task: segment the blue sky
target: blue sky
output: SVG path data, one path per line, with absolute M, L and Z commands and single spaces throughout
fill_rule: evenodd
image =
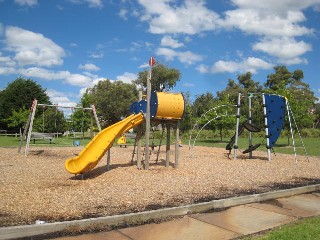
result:
M 208 92 L 214 93 L 225 88 L 229 78 L 237 80 L 237 75 L 251 71 L 255 81 L 265 82 L 268 74 L 273 73 L 274 65 L 286 65 L 290 71 L 301 69 L 304 73 L 304 80 L 316 94 L 320 98 L 320 0 L 270 0 L 266 1 L 248 0 L 217 0 L 213 1 L 195 0 L 154 0 L 58 0 L 54 1 L 42 0 L 0 0 L 0 90 L 19 76 L 33 79 L 46 89 L 53 103 L 70 106 L 79 102 L 82 93 L 102 79 L 119 80 L 130 82 L 136 78 L 138 72 L 148 69 L 148 59 L 153 56 L 164 65 L 181 70 L 182 77 L 173 92 L 191 92 L 193 101 L 197 95 Z

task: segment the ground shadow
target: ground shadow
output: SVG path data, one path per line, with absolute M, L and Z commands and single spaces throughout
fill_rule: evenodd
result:
M 108 171 L 106 165 L 97 167 L 88 172 L 82 174 L 78 174 L 70 178 L 70 179 L 75 180 L 79 180 L 92 179 L 97 177 L 105 173 L 121 167 L 121 168 L 128 167 L 134 165 L 134 163 L 130 162 L 122 164 L 114 164 L 110 165 L 110 169 Z
M 40 155 L 44 153 L 46 151 L 42 150 L 31 150 L 30 152 L 29 150 L 29 155 Z
M 225 144 L 229 143 L 229 141 L 223 140 L 222 141 L 213 139 L 209 139 L 201 140 L 203 139 L 199 139 L 195 142 L 213 143 L 211 144 Z

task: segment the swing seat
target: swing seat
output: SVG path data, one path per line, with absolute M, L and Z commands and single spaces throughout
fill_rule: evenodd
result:
M 256 149 L 261 146 L 261 143 L 258 143 L 258 144 L 250 146 L 250 147 L 242 152 L 244 154 L 254 151 Z
M 235 142 L 235 136 L 234 134 L 231 138 L 229 143 L 227 144 L 225 149 L 230 151 L 230 149 L 231 151 Z M 238 136 L 241 135 L 244 130 L 244 128 L 243 124 L 239 126 L 238 132 Z
M 225 149 L 228 150 L 232 150 L 233 146 L 235 142 L 235 140 L 234 136 L 233 136 L 230 141 L 226 146 Z
M 261 130 L 260 128 L 248 122 L 244 122 L 243 125 L 243 127 L 247 129 L 249 132 L 260 132 Z

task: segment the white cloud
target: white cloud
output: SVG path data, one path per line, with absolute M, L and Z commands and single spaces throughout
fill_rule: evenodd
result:
M 89 55 L 89 57 L 97 59 L 102 58 L 104 57 L 104 53 L 100 52 L 91 52 Z
M 158 48 L 156 51 L 156 55 L 160 56 L 164 56 L 167 62 L 168 61 L 173 61 L 176 56 L 177 58 L 177 52 L 174 50 L 167 48 Z
M 164 36 L 161 40 L 161 41 L 160 45 L 165 47 L 178 48 L 185 46 L 183 45 L 185 44 L 181 43 L 174 39 L 170 36 Z
M 88 7 L 95 8 L 102 8 L 103 6 L 102 0 L 68 0 L 71 2 L 75 4 L 87 4 L 90 6 Z
M 72 74 L 68 71 L 58 71 L 56 72 L 48 70 L 48 69 L 36 67 L 31 67 L 29 68 L 17 70 L 18 73 L 31 78 L 33 77 L 42 79 L 47 80 L 61 80 L 66 78 L 70 76 Z
M 201 73 L 209 73 L 210 71 L 209 72 L 209 67 L 203 64 L 201 64 L 195 69 Z
M 100 68 L 93 64 L 89 63 L 88 64 L 84 64 L 84 65 L 81 64 L 79 65 L 79 69 L 81 69 L 89 71 L 99 71 L 100 69 Z
M 65 56 L 65 51 L 51 40 L 45 37 L 41 34 L 22 29 L 23 28 L 9 26 L 5 30 L 5 42 L 7 46 L 7 50 L 11 51 L 15 53 L 14 59 L 22 66 L 29 65 L 44 66 L 48 67 L 56 65 L 60 65 L 64 62 L 62 58 Z
M 4 27 L 2 23 L 0 23 L 0 36 L 2 36 L 4 32 Z
M 16 72 L 16 62 L 9 57 L 7 56 L 3 56 L 1 52 L 0 53 L 0 74 L 3 75 L 15 74 Z
M 93 79 L 90 78 L 90 77 L 80 74 L 71 74 L 63 80 L 70 85 L 80 86 L 78 87 L 83 86 L 88 87 L 92 86 Z
M 78 47 L 78 44 L 74 43 L 70 43 L 70 46 L 73 47 Z
M 262 10 L 251 8 L 245 9 L 239 8 L 241 9 L 231 10 L 225 13 L 226 17 L 222 25 L 226 27 L 237 28 L 241 30 L 246 33 L 259 35 L 264 36 L 287 36 L 291 37 L 296 36 L 302 36 L 307 34 L 311 34 L 315 31 L 299 25 L 298 23 L 305 21 L 306 19 L 304 15 L 301 11 L 288 11 L 284 13 L 279 14 L 270 10 Z
M 194 63 L 195 62 L 203 60 L 203 57 L 197 54 L 193 53 L 190 51 L 186 51 L 184 52 L 178 52 L 178 56 L 177 56 L 179 60 L 183 63 L 190 64 L 190 65 Z
M 77 103 L 71 100 L 68 95 L 70 95 L 63 92 L 62 92 L 52 89 L 47 89 L 46 92 L 50 99 L 53 104 L 57 104 L 61 106 L 70 107 L 74 107 L 78 104 Z
M 86 0 L 86 1 L 89 5 L 89 7 L 96 8 L 102 8 L 103 6 L 102 0 Z
M 119 14 L 120 18 L 124 19 L 125 20 L 129 19 L 127 18 L 128 10 L 123 8 L 121 10 L 120 8 Z
M 138 68 L 148 68 L 149 67 L 149 63 L 145 63 L 141 64 Z
M 10 66 L 12 67 L 16 65 L 16 62 L 9 57 L 7 56 L 2 56 L 2 54 L 0 51 L 0 66 Z
M 214 30 L 217 26 L 217 22 L 219 18 L 219 15 L 205 7 L 205 1 L 201 0 L 193 1 L 195 0 L 188 0 L 184 1 L 182 5 L 175 4 L 169 5 L 173 1 L 165 0 L 150 1 L 148 0 L 139 0 L 139 3 L 145 8 L 145 12 L 140 19 L 149 23 L 149 32 L 157 34 L 175 33 L 196 34 L 205 31 L 209 31 Z
M 126 72 L 125 73 L 116 77 L 116 80 L 123 81 L 121 82 L 127 83 L 131 83 L 138 78 L 137 74 Z
M 156 51 L 156 55 L 165 57 L 166 61 L 173 61 L 176 57 L 180 62 L 185 63 L 190 65 L 196 62 L 203 60 L 203 57 L 190 51 L 181 52 L 173 50 L 174 49 L 164 48 L 158 48 Z
M 38 4 L 38 1 L 36 0 L 14 0 L 15 3 L 22 6 L 33 6 Z
M 22 69 L 18 70 L 18 73 L 25 76 L 32 78 L 32 77 L 50 81 L 53 80 L 61 80 L 65 83 L 75 86 L 82 87 L 92 87 L 95 83 L 98 78 L 98 76 L 89 74 L 77 74 L 71 73 L 68 71 L 57 71 L 57 72 L 49 70 L 42 68 L 34 67 L 30 67 L 32 68 Z
M 319 4 L 319 0 L 303 0 L 305 1 L 297 0 L 280 0 L 282 1 L 276 0 L 261 1 L 251 0 L 232 0 L 233 3 L 238 6 L 242 8 L 247 8 L 266 9 L 270 9 L 273 11 L 283 11 L 287 9 L 292 10 L 298 10 L 307 8 L 314 5 Z
M 259 58 L 251 57 L 246 58 L 248 59 L 243 59 L 243 60 L 239 62 L 233 61 L 223 61 L 221 60 L 216 62 L 210 67 L 203 65 L 198 66 L 197 70 L 200 72 L 205 73 L 224 73 L 222 72 L 239 73 L 247 72 L 249 71 L 254 74 L 255 73 L 260 69 L 272 69 L 273 65 Z
M 306 43 L 302 41 L 297 42 L 294 38 L 283 37 L 281 38 L 265 38 L 263 39 L 259 42 L 254 44 L 253 46 L 253 50 L 263 51 L 264 52 L 269 54 L 269 55 L 277 57 L 279 62 L 281 63 L 292 64 L 297 64 L 305 62 L 305 60 L 298 57 L 304 54 L 308 51 L 311 51 L 312 49 L 311 45 Z
M 184 87 L 190 87 L 190 88 L 195 86 L 195 84 L 191 83 L 186 83 L 182 84 Z
M 320 2 L 319 0 L 308 0 L 304 1 L 296 0 L 271 0 L 267 1 L 245 0 L 233 0 L 231 1 L 236 8 L 233 10 L 226 11 L 224 20 L 220 22 L 222 27 L 233 29 L 238 29 L 247 34 L 257 35 L 259 39 L 257 43 L 254 43 L 252 49 L 258 51 L 262 51 L 272 56 L 277 58 L 277 62 L 283 64 L 294 64 L 305 63 L 308 61 L 300 56 L 313 49 L 311 45 L 303 41 L 296 40 L 296 38 L 308 35 L 313 35 L 316 30 L 303 25 L 307 20 L 303 12 L 304 9 L 311 7 L 319 6 Z
M 0 64 L 0 75 L 5 75 L 14 74 L 16 73 L 16 69 L 13 67 L 1 66 Z

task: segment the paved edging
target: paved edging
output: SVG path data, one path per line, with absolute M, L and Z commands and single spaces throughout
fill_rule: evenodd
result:
M 119 215 L 110 216 L 69 221 L 50 223 L 27 225 L 7 227 L 0 228 L 0 239 L 11 239 L 34 236 L 44 234 L 67 230 L 67 229 L 76 228 L 83 229 L 94 226 L 119 225 L 127 223 L 132 224 L 136 224 L 146 222 L 146 221 L 164 218 L 172 216 L 179 216 L 194 213 L 198 213 L 210 210 L 230 207 L 240 205 L 263 201 L 279 198 L 290 197 L 290 196 L 308 193 L 320 190 L 320 184 L 313 185 L 283 190 L 279 190 L 265 193 L 249 195 L 249 196 L 234 197 L 226 199 L 215 200 L 208 202 L 170 208 L 167 208 L 149 211 Z

